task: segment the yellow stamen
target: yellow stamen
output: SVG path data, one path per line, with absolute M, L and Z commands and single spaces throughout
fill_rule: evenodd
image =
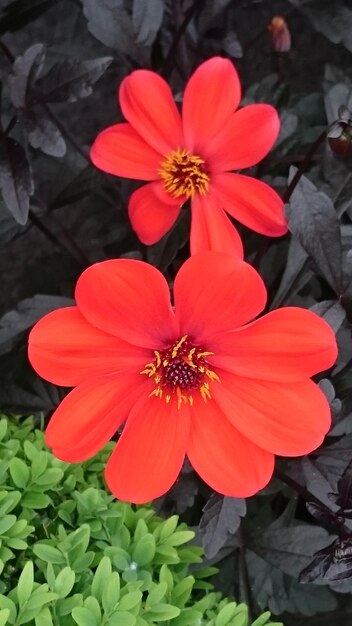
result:
M 198 392 L 205 403 L 212 397 L 210 387 L 213 382 L 221 382 L 217 373 L 210 369 L 206 357 L 215 354 L 196 346 L 192 346 L 192 342 L 188 339 L 188 335 L 184 335 L 174 344 L 165 349 L 154 351 L 155 361 L 146 364 L 141 373 L 146 375 L 154 380 L 155 387 L 148 396 L 166 400 L 166 404 L 176 401 L 177 408 L 180 409 L 183 404 L 194 405 L 194 393 Z
M 192 155 L 187 149 L 178 149 L 170 153 L 160 167 L 159 174 L 163 181 L 165 191 L 175 198 L 183 196 L 190 199 L 197 192 L 202 195 L 206 195 L 209 185 L 209 177 L 204 167 L 205 162 L 200 156 Z

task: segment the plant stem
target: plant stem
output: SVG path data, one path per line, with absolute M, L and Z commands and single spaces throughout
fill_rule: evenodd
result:
M 324 130 L 315 141 L 307 152 L 304 158 L 291 181 L 288 186 L 283 196 L 283 200 L 286 204 L 291 197 L 292 194 L 303 174 L 305 172 L 315 153 L 326 138 L 327 131 L 325 128 Z
M 240 543 L 238 564 L 239 568 L 239 597 L 240 601 L 245 603 L 248 608 L 248 622 L 251 623 L 252 621 L 252 600 L 251 596 L 250 583 L 249 579 L 247 566 L 245 558 L 245 542 L 243 526 L 243 521 L 241 521 L 239 532 Z
M 192 18 L 201 7 L 204 3 L 204 0 L 196 0 L 193 4 L 185 13 L 184 18 L 178 29 L 175 34 L 167 55 L 160 70 L 160 74 L 166 79 L 168 78 L 173 68 L 174 58 L 179 42 Z
M 52 110 L 50 106 L 47 103 L 41 102 L 40 103 L 42 107 L 61 133 L 69 142 L 82 157 L 90 166 L 91 162 L 89 156 L 78 143 L 70 131 L 64 126 L 60 120 Z
M 29 214 L 29 219 L 32 223 L 34 225 L 49 239 L 52 243 L 71 255 L 75 260 L 77 262 L 81 265 L 82 263 L 82 258 L 77 255 L 78 254 L 73 254 L 72 250 L 65 245 L 52 231 L 45 226 L 37 215 L 30 209 Z M 83 264 L 84 268 L 87 265 L 85 261 Z

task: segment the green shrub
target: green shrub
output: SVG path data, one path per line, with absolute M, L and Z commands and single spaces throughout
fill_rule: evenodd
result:
M 103 488 L 102 470 L 112 444 L 92 460 L 83 464 L 69 465 L 54 458 L 45 448 L 42 431 L 34 430 L 32 417 L 21 422 L 2 418 L 0 422 L 0 626 L 28 624 L 34 626 L 147 626 L 151 624 L 170 624 L 174 626 L 248 626 L 247 608 L 220 596 L 206 579 L 214 573 L 214 568 L 193 569 L 190 574 L 190 566 L 202 563 L 202 549 L 188 543 L 195 534 L 174 516 L 162 521 L 149 506 L 134 506 L 116 501 Z M 270 613 L 264 613 L 251 626 L 281 626 L 270 621 Z

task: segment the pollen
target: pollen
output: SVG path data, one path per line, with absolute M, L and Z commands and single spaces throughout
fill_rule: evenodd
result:
M 193 197 L 196 192 L 204 196 L 207 193 L 209 184 L 209 176 L 205 167 L 205 162 L 200 156 L 192 155 L 187 149 L 179 149 L 170 153 L 162 164 L 159 173 L 163 183 L 165 191 L 175 198 L 186 196 L 187 199 Z
M 155 383 L 155 387 L 149 396 L 165 400 L 165 403 L 176 402 L 179 409 L 183 403 L 193 404 L 195 394 L 199 393 L 205 404 L 211 397 L 210 383 L 220 382 L 218 375 L 209 368 L 207 357 L 213 353 L 193 344 L 185 334 L 181 339 L 163 351 L 154 351 L 154 360 L 146 365 L 141 373 L 153 379 Z

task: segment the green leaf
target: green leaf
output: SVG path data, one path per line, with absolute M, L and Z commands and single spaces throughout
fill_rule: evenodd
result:
M 0 519 L 0 536 L 5 534 L 16 522 L 16 518 L 17 519 L 15 515 L 7 515 Z
M 25 488 L 28 482 L 29 478 L 29 469 L 25 463 L 20 459 L 15 457 L 10 460 L 9 467 L 10 474 L 13 481 L 16 486 L 21 489 Z
M 65 598 L 69 594 L 73 587 L 75 582 L 75 572 L 69 567 L 64 567 L 59 573 L 57 577 L 54 582 L 53 591 L 57 593 L 60 598 Z
M 0 441 L 2 441 L 6 435 L 7 431 L 7 420 L 3 418 L 0 421 Z
M 184 606 L 190 597 L 194 586 L 195 580 L 193 576 L 188 576 L 179 582 L 174 588 L 171 595 L 172 601 L 180 607 Z
M 8 609 L 3 609 L 1 610 L 0 611 L 0 626 L 4 626 L 8 623 L 8 619 L 10 614 L 10 610 Z
M 181 610 L 179 608 L 169 604 L 163 603 L 157 605 L 153 605 L 153 608 L 145 614 L 148 615 L 148 619 L 155 621 L 166 621 L 174 618 L 180 615 Z
M 96 598 L 92 597 L 94 596 L 90 596 L 86 598 L 84 602 L 84 606 L 95 616 L 96 621 L 100 624 L 101 622 L 101 609 L 99 603 Z
M 23 507 L 31 509 L 42 509 L 47 508 L 51 501 L 49 497 L 46 494 L 38 493 L 32 491 L 25 494 L 21 501 Z
M 130 613 L 121 611 L 117 611 L 110 616 L 108 623 L 109 626 L 135 626 L 137 620 L 135 616 Z
M 95 572 L 94 577 L 92 584 L 91 590 L 93 595 L 100 601 L 101 601 L 105 585 L 112 572 L 112 568 L 110 559 L 105 555 L 100 562 Z
M 50 545 L 40 543 L 36 543 L 32 548 L 35 555 L 44 561 L 49 562 L 53 564 L 64 564 L 65 562 L 64 556 L 62 554 L 59 550 Z
M 140 591 L 136 590 L 137 591 L 132 591 L 124 595 L 121 599 L 119 603 L 119 610 L 124 611 L 129 611 L 133 609 L 138 605 L 140 604 L 142 596 L 142 594 Z
M 116 572 L 112 572 L 109 578 L 106 582 L 103 592 L 102 597 L 102 605 L 105 613 L 109 614 L 114 611 L 119 601 L 120 597 L 120 575 Z
M 267 611 L 257 618 L 252 624 L 252 626 L 263 626 L 268 624 L 268 626 L 270 626 L 268 623 L 269 618 L 270 620 L 271 615 L 270 611 Z M 279 626 L 279 624 L 276 625 Z
M 160 583 L 157 585 L 150 591 L 146 600 L 146 608 L 151 608 L 156 604 L 160 603 L 161 600 L 164 599 L 165 595 L 167 591 L 167 583 Z
M 80 626 L 99 626 L 94 614 L 90 610 L 85 607 L 78 607 L 73 609 L 72 616 L 76 623 Z
M 10 621 L 12 624 L 15 622 L 17 614 L 17 609 L 15 604 L 10 598 L 3 596 L 5 595 L 0 594 L 0 610 L 8 610 L 9 612 L 9 617 Z
M 21 609 L 30 597 L 33 589 L 34 578 L 34 574 L 33 563 L 30 561 L 26 563 L 18 581 L 17 592 L 17 598 Z
M 53 626 L 53 623 L 51 613 L 48 607 L 44 607 L 36 617 L 35 615 L 35 625 L 38 626 Z
M 176 532 L 166 539 L 165 543 L 168 545 L 173 546 L 177 546 L 181 545 L 190 541 L 194 538 L 195 534 L 194 531 L 188 530 L 184 530 L 186 531 L 180 531 Z
M 156 548 L 156 544 L 154 536 L 148 533 L 148 534 L 143 536 L 136 544 L 133 551 L 132 556 L 133 561 L 137 562 L 139 566 L 144 566 L 152 561 L 154 557 Z

